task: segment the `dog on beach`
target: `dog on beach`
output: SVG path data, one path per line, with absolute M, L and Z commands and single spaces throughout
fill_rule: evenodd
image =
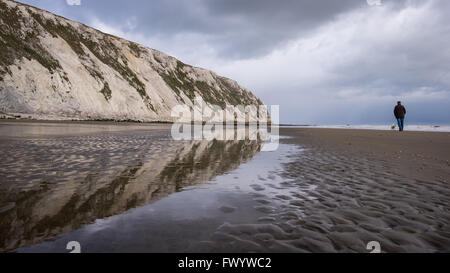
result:
M 394 124 L 393 125 L 392 123 L 391 128 L 393 131 L 396 127 L 396 125 Z

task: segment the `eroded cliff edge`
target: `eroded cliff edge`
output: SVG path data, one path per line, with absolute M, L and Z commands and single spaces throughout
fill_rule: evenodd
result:
M 161 52 L 99 31 L 82 24 L 27 5 L 7 0 L 0 0 L 0 115 L 13 115 L 27 118 L 46 119 L 101 119 L 155 121 L 175 121 L 169 114 L 174 105 L 183 104 L 192 106 L 195 96 L 200 96 L 209 105 L 259 105 L 263 103 L 248 90 L 240 86 L 233 80 L 219 76 L 212 71 L 191 66 Z

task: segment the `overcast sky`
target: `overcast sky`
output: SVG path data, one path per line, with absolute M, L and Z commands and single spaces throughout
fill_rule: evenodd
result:
M 101 30 L 165 52 L 189 64 L 210 69 L 221 75 L 237 80 L 241 85 L 250 89 L 268 105 L 280 105 L 281 122 L 301 124 L 392 124 L 394 120 L 392 110 L 397 100 L 401 100 L 407 108 L 407 123 L 450 124 L 450 0 L 224 0 L 58 0 L 21 0 L 26 3 L 83 23 Z

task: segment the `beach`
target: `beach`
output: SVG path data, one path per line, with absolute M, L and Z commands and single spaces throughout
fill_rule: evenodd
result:
M 279 148 L 274 151 L 262 152 L 260 140 L 207 140 L 175 141 L 170 136 L 170 125 L 58 122 L 1 122 L 0 127 L 0 252 L 67 252 L 66 244 L 71 241 L 80 242 L 82 252 L 308 252 L 370 252 L 366 244 L 374 241 L 379 243 L 381 252 L 450 252 L 450 191 L 448 186 L 449 168 L 449 133 L 306 128 L 280 128 Z
M 288 135 L 294 137 L 296 144 L 309 146 L 315 149 L 338 154 L 351 156 L 355 158 L 362 157 L 379 162 L 379 164 L 384 164 L 388 168 L 396 172 L 401 176 L 407 176 L 413 179 L 429 179 L 442 182 L 447 183 L 450 176 L 450 133 L 444 132 L 404 131 L 391 130 L 389 131 L 383 130 L 330 129 L 323 128 L 304 129 L 285 128 L 280 130 L 282 135 Z
M 369 242 L 379 243 L 381 252 L 395 253 L 428 252 L 450 252 L 450 192 L 448 180 L 450 170 L 449 165 L 450 133 L 422 132 L 406 132 L 369 130 L 281 128 L 280 132 L 282 145 L 294 145 L 300 149 L 287 155 L 290 161 L 282 164 L 283 169 L 280 174 L 283 182 L 273 183 L 264 177 L 260 187 L 255 188 L 254 199 L 269 211 L 274 210 L 255 224 L 223 224 L 215 235 L 224 245 L 212 249 L 220 252 L 224 249 L 229 251 L 282 252 L 349 252 L 366 253 L 370 252 Z
M 285 176 L 294 178 L 300 183 L 315 185 L 315 191 L 310 194 L 315 198 L 314 202 L 294 202 L 308 216 L 297 222 L 290 222 L 294 226 L 300 226 L 304 236 L 296 244 L 311 251 L 364 251 L 364 243 L 373 240 L 380 242 L 382 251 L 391 252 L 429 252 L 450 250 L 450 214 L 449 207 L 450 133 L 424 132 L 322 129 L 282 129 L 280 133 L 292 137 L 284 141 L 306 148 L 297 158 L 285 166 Z

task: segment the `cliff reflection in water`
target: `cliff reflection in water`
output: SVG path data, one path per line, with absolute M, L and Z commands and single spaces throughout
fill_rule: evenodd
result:
M 0 142 L 0 252 L 9 251 L 19 247 L 34 244 L 62 233 L 69 232 L 97 219 L 120 214 L 132 208 L 148 204 L 186 187 L 208 182 L 216 176 L 232 170 L 253 157 L 261 148 L 259 141 L 245 140 L 221 141 L 172 141 L 167 130 L 151 130 L 100 134 L 16 139 Z

